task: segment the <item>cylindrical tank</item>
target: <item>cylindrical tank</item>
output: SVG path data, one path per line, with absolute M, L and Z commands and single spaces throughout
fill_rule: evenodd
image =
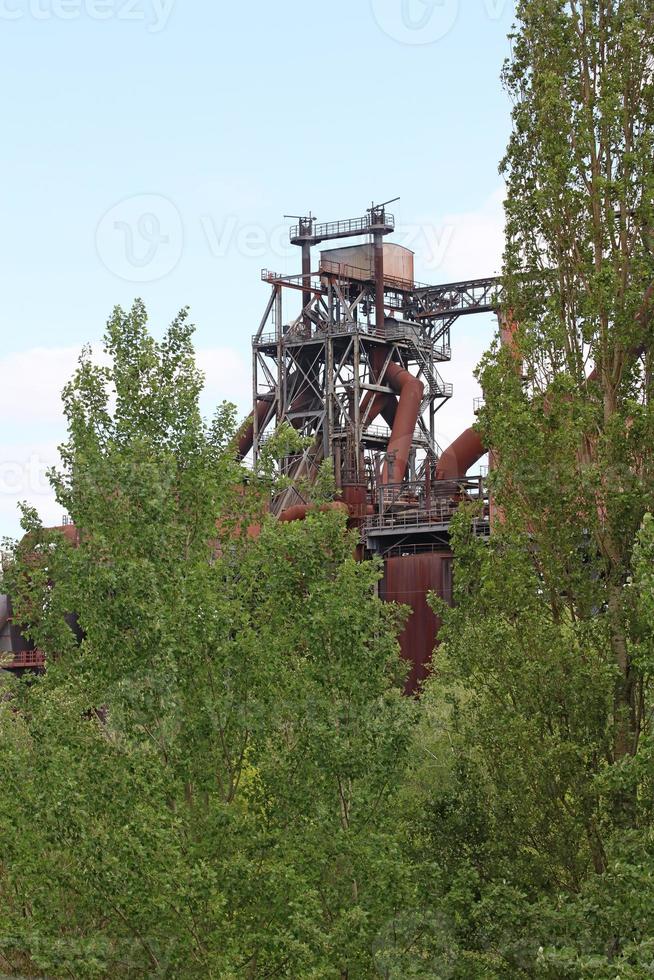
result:
M 411 611 L 406 627 L 400 638 L 401 654 L 410 666 L 405 688 L 407 693 L 414 694 L 418 692 L 428 673 L 441 622 L 428 605 L 427 594 L 432 591 L 446 600 L 449 604 L 452 600 L 452 554 L 448 552 L 433 552 L 421 554 L 410 553 L 387 558 L 384 563 L 384 574 L 380 587 L 380 595 L 383 600 L 409 606 Z
M 342 500 L 348 507 L 351 518 L 358 522 L 363 520 L 367 515 L 368 497 L 366 484 L 354 484 L 343 484 L 342 489 Z

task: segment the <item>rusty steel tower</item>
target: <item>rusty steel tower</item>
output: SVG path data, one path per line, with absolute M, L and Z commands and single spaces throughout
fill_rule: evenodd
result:
M 396 226 L 387 204 L 372 205 L 363 217 L 319 224 L 313 216 L 301 217 L 290 230 L 290 241 L 301 250 L 302 273 L 286 277 L 264 269 L 261 277 L 271 285 L 271 294 L 259 328 L 253 339 L 253 416 L 240 446 L 244 455 L 251 447 L 256 458 L 271 423 L 287 422 L 312 440 L 302 459 L 285 462 L 290 475 L 310 479 L 323 459 L 332 458 L 336 483 L 346 502 L 366 496 L 371 504 L 378 488 L 423 480 L 434 468 L 442 452 L 435 439 L 435 414 L 453 395 L 452 385 L 444 380 L 438 367 L 451 359 L 451 325 L 463 314 L 492 310 L 493 278 L 430 288 L 414 282 L 412 251 L 384 240 Z M 312 247 L 355 237 L 368 239 L 362 244 L 322 249 L 315 272 L 312 268 Z M 302 297 L 299 312 L 287 320 L 284 301 L 289 290 Z M 288 494 L 275 508 L 288 505 Z
M 469 428 L 445 451 L 435 441 L 435 416 L 453 395 L 452 387 L 439 372 L 451 359 L 451 329 L 460 316 L 497 311 L 499 283 L 494 277 L 433 286 L 415 282 L 413 252 L 387 240 L 396 226 L 388 202 L 368 208 L 364 216 L 320 224 L 312 214 L 299 218 L 290 231 L 290 242 L 301 250 L 301 273 L 287 276 L 264 270 L 261 278 L 272 287 L 264 315 L 252 342 L 253 410 L 238 442 L 241 458 L 252 451 L 256 460 L 269 433 L 285 422 L 307 438 L 303 455 L 279 460 L 281 470 L 295 481 L 272 501 L 271 511 L 282 520 L 302 519 L 311 508 L 305 491 L 325 459 L 331 460 L 340 503 L 348 509 L 350 525 L 361 529 L 361 556 L 376 554 L 383 558 L 385 573 L 379 591 L 384 599 L 411 605 L 413 614 L 401 639 L 403 654 L 412 665 L 406 689 L 415 691 L 426 674 L 440 624 L 426 602 L 430 590 L 448 599 L 451 594 L 450 521 L 463 499 L 479 502 L 478 534 L 490 533 L 490 506 L 483 475 L 469 476 L 469 470 L 486 453 L 477 433 Z M 317 257 L 311 250 L 324 245 Z
M 454 393 L 440 372 L 451 357 L 451 330 L 460 316 L 498 311 L 500 283 L 492 277 L 429 287 L 415 281 L 413 252 L 387 240 L 396 224 L 387 203 L 369 207 L 362 217 L 320 224 L 312 215 L 300 217 L 290 231 L 290 241 L 301 251 L 301 272 L 284 276 L 265 270 L 261 274 L 271 291 L 261 322 L 252 342 L 253 411 L 238 435 L 238 454 L 242 459 L 252 452 L 256 460 L 270 432 L 287 423 L 305 437 L 303 454 L 278 460 L 280 470 L 293 479 L 271 503 L 271 512 L 282 521 L 304 519 L 312 508 L 309 487 L 326 459 L 332 467 L 339 499 L 330 505 L 347 511 L 349 524 L 361 532 L 360 558 L 376 554 L 383 559 L 384 574 L 378 589 L 384 600 L 410 605 L 412 613 L 399 643 L 410 667 L 406 690 L 414 693 L 427 673 L 440 623 L 426 599 L 430 591 L 451 598 L 452 555 L 448 538 L 451 518 L 463 501 L 477 501 L 475 530 L 482 535 L 490 532 L 491 509 L 483 474 L 469 475 L 486 451 L 475 429 L 467 429 L 443 451 L 435 440 L 435 417 Z M 0 596 L 0 649 L 12 654 L 7 670 L 44 670 L 44 654 L 33 648 L 13 619 L 10 598 Z M 75 544 L 79 532 L 73 525 L 63 525 L 61 530 Z M 326 246 L 315 256 L 312 250 L 319 245 Z

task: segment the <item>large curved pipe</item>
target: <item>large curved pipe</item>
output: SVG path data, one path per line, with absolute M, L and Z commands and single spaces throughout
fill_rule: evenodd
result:
M 474 428 L 468 428 L 443 452 L 436 466 L 436 480 L 453 480 L 465 475 L 470 468 L 487 452 L 479 435 Z
M 254 440 L 254 412 L 252 412 L 245 421 L 242 426 L 238 436 L 237 447 L 237 454 L 240 459 L 244 459 L 252 448 Z M 256 411 L 258 431 L 261 433 L 265 427 L 265 423 L 272 399 L 270 396 L 261 395 L 256 402 Z
M 368 392 L 361 403 L 360 412 L 361 418 L 365 418 L 367 413 L 367 424 L 372 424 L 377 416 L 381 415 L 391 429 L 394 423 L 397 410 L 397 400 L 396 396 L 388 393 L 378 392 Z M 369 412 L 367 406 L 371 406 Z
M 372 423 L 377 416 L 381 415 L 392 430 L 397 410 L 397 399 L 395 395 L 389 393 L 368 391 L 362 400 L 360 408 L 360 415 L 363 419 L 367 413 L 368 422 Z M 383 346 L 374 348 L 371 355 L 371 364 L 377 383 L 382 384 L 382 374 L 388 353 L 388 347 Z
M 387 449 L 387 454 L 382 473 L 381 484 L 402 483 L 405 475 L 416 426 L 419 418 L 424 392 L 424 384 L 398 364 L 391 362 L 386 370 L 385 377 L 389 384 L 399 395 L 397 410 Z
M 280 514 L 278 520 L 281 522 L 291 522 L 305 519 L 311 513 L 325 513 L 331 511 L 337 511 L 345 513 L 349 516 L 350 510 L 347 504 L 340 502 L 333 502 L 320 505 L 308 504 L 296 505 L 285 510 Z
M 393 482 L 400 483 L 404 478 L 424 393 L 424 386 L 422 382 L 396 363 L 391 361 L 384 372 L 384 365 L 389 354 L 389 349 L 386 345 L 375 348 L 371 357 L 371 363 L 378 385 L 385 381 L 399 396 L 399 401 L 387 392 L 368 392 L 362 402 L 361 409 L 362 415 L 371 405 L 368 417 L 372 421 L 380 412 L 392 429 L 387 449 L 387 458 L 383 468 L 381 480 L 382 484 Z
M 237 444 L 237 453 L 239 458 L 243 460 L 252 448 L 254 440 L 254 413 L 250 413 L 241 429 Z M 264 431 L 269 408 L 275 397 L 272 393 L 265 393 L 258 396 L 256 403 L 256 411 L 258 423 L 258 430 L 260 434 Z M 291 412 L 303 410 L 309 404 L 313 397 L 313 391 L 305 386 L 292 402 L 290 408 Z M 292 384 L 293 378 L 297 376 L 292 374 L 289 380 Z M 298 427 L 295 422 L 291 423 Z

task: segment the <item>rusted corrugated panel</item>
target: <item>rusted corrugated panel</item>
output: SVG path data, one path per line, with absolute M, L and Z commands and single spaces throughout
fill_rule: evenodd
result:
M 374 251 L 371 243 L 325 250 L 321 252 L 321 271 L 337 274 L 340 270 L 342 274 L 352 278 L 371 279 L 374 274 Z M 384 277 L 391 285 L 394 280 L 409 284 L 414 284 L 414 253 L 403 246 L 386 242 L 383 246 Z
M 427 675 L 441 622 L 427 605 L 427 594 L 432 591 L 451 601 L 451 553 L 441 552 L 389 558 L 385 560 L 385 569 L 380 591 L 384 600 L 410 606 L 412 612 L 400 640 L 402 655 L 411 665 L 406 684 L 407 693 L 416 693 Z

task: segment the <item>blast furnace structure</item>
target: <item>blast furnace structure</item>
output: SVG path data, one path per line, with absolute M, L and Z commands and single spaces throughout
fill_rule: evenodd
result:
M 459 317 L 497 311 L 500 285 L 494 277 L 434 286 L 415 283 L 413 252 L 386 239 L 395 229 L 394 217 L 385 205 L 372 205 L 363 217 L 320 224 L 309 214 L 290 229 L 290 240 L 301 252 L 301 273 L 289 276 L 263 270 L 262 279 L 272 287 L 260 326 L 252 340 L 253 412 L 240 437 L 239 452 L 243 458 L 251 451 L 256 459 L 269 432 L 287 422 L 308 439 L 303 455 L 279 460 L 280 469 L 303 484 L 311 483 L 324 459 L 331 459 L 340 500 L 348 506 L 351 523 L 361 529 L 363 554 L 382 556 L 385 570 L 380 590 L 383 599 L 409 605 L 413 611 L 401 640 L 403 656 L 411 663 L 408 689 L 415 692 L 426 675 L 439 625 L 425 598 L 430 590 L 451 601 L 452 559 L 448 541 L 451 517 L 463 499 L 482 503 L 475 529 L 482 535 L 490 531 L 490 508 L 484 476 L 468 472 L 486 453 L 476 432 L 469 428 L 445 451 L 435 442 L 435 415 L 453 395 L 452 385 L 445 381 L 440 370 L 451 358 L 451 332 Z M 285 491 L 272 503 L 272 510 L 281 520 L 302 519 L 311 506 L 297 485 Z M 287 296 L 301 297 L 292 316 L 287 315 Z M 311 249 L 326 244 L 316 263 Z M 363 244 L 331 244 L 364 237 Z
M 306 437 L 303 454 L 279 460 L 280 469 L 296 481 L 272 501 L 271 512 L 282 521 L 303 519 L 312 507 L 301 488 L 311 485 L 324 461 L 330 460 L 341 505 L 347 507 L 350 524 L 361 531 L 360 557 L 381 556 L 385 567 L 379 593 L 384 600 L 408 605 L 412 612 L 401 640 L 402 654 L 411 665 L 406 690 L 416 692 L 427 673 L 440 624 L 426 602 L 430 590 L 451 602 L 452 558 L 449 541 L 450 522 L 461 501 L 478 501 L 477 534 L 490 533 L 490 504 L 483 474 L 469 471 L 486 454 L 476 431 L 468 429 L 444 451 L 435 441 L 435 415 L 453 395 L 452 385 L 442 378 L 441 369 L 451 358 L 452 329 L 460 317 L 497 311 L 501 284 L 493 277 L 434 286 L 415 283 L 413 252 L 386 240 L 396 225 L 386 204 L 371 206 L 363 217 L 319 224 L 313 216 L 300 217 L 289 238 L 301 251 L 301 273 L 288 276 L 264 270 L 262 276 L 271 291 L 260 326 L 252 340 L 253 410 L 239 434 L 238 455 L 258 457 L 266 437 L 285 422 Z M 27 640 L 13 618 L 10 597 L 0 595 L 0 650 L 12 658 L 5 668 L 16 671 L 44 669 L 44 655 Z M 291 295 L 301 300 L 289 318 L 285 299 Z M 78 529 L 68 523 L 60 530 L 75 541 Z M 326 244 L 314 269 L 313 247 Z M 366 239 L 356 244 L 330 244 L 348 239 Z

